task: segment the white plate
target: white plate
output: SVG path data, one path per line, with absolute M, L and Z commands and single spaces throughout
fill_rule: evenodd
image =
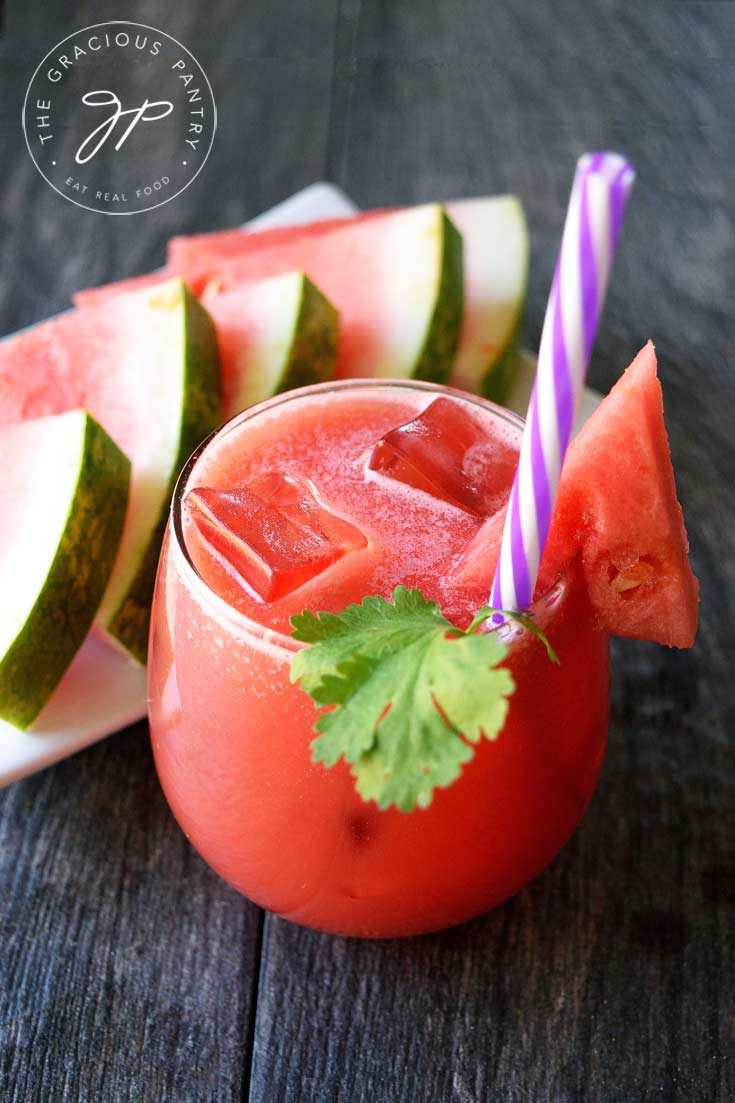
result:
M 145 672 L 93 632 L 80 650 L 31 732 L 22 732 L 0 719 L 0 787 L 38 771 L 112 733 L 143 718 L 146 713 L 146 689 Z M 294 225 L 321 219 L 354 215 L 359 208 L 336 187 L 327 183 L 315 183 L 247 223 L 252 228 Z M 524 353 L 522 367 L 508 405 L 521 414 L 526 412 L 535 368 L 535 358 Z M 587 389 L 579 413 L 578 424 L 582 423 L 600 401 L 600 395 Z

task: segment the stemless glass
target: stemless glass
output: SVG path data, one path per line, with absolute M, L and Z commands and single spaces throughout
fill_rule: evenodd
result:
M 153 751 L 161 783 L 177 821 L 200 854 L 226 881 L 261 906 L 304 925 L 341 934 L 380 937 L 428 932 L 470 919 L 513 895 L 554 857 L 579 823 L 595 786 L 604 751 L 609 709 L 609 654 L 607 637 L 596 628 L 580 575 L 575 564 L 535 606 L 536 622 L 549 633 L 562 663 L 552 666 L 542 646 L 519 627 L 506 626 L 509 665 L 516 683 L 504 729 L 496 741 L 482 740 L 458 781 L 435 794 L 430 808 L 408 814 L 361 801 L 345 762 L 329 769 L 310 760 L 316 706 L 289 678 L 290 662 L 300 643 L 247 617 L 216 594 L 194 567 L 183 537 L 182 500 L 202 459 L 233 431 L 244 435 L 263 413 L 280 404 L 302 403 L 311 395 L 371 387 L 452 395 L 521 431 L 522 421 L 487 402 L 430 384 L 362 380 L 304 388 L 251 408 L 225 425 L 192 456 L 177 485 L 161 558 L 152 615 L 149 660 L 149 706 Z

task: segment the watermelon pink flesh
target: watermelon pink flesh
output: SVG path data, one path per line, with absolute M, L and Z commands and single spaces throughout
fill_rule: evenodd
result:
M 611 634 L 649 640 L 676 647 L 692 647 L 698 621 L 698 584 L 688 561 L 688 543 L 681 508 L 677 499 L 653 344 L 647 343 L 569 448 L 536 592 L 541 595 L 579 552 L 589 596 L 600 627 Z M 498 556 L 504 518 L 503 512 L 485 522 L 456 572 L 458 582 L 484 581 L 490 586 Z
M 158 271 L 100 286 L 81 290 L 72 297 L 77 306 L 96 304 L 107 301 L 120 294 L 144 288 L 166 280 L 177 274 L 187 274 L 183 277 L 195 294 L 201 294 L 214 270 L 234 257 L 249 256 L 259 251 L 310 239 L 344 227 L 348 223 L 360 223 L 392 213 L 389 208 L 365 212 L 355 217 L 316 221 L 312 223 L 254 231 L 235 229 L 172 238 L 168 246 L 166 267 Z
M 85 310 L 83 325 L 79 312 L 71 311 L 0 342 L 0 426 L 84 407 L 99 421 L 118 445 L 130 456 L 136 453 L 144 421 L 135 407 L 144 401 L 137 370 L 131 373 L 129 392 L 123 386 L 129 373 L 121 369 L 121 359 L 135 360 L 137 352 L 135 338 L 136 296 L 124 296 L 114 310 L 105 308 Z
M 226 419 L 241 411 L 242 405 L 238 400 L 254 343 L 258 344 L 260 332 L 270 319 L 264 319 L 260 313 L 262 300 L 258 293 L 263 283 L 241 286 L 206 300 L 204 304 L 214 322 L 217 336 L 220 365 L 220 377 L 223 413 Z M 255 293 L 250 292 L 251 285 Z
M 186 271 L 190 272 L 207 269 L 233 257 L 248 254 L 253 251 L 291 243 L 295 241 L 317 237 L 350 224 L 361 223 L 393 213 L 394 208 L 368 210 L 355 216 L 315 221 L 310 223 L 253 231 L 234 229 L 171 238 L 167 251 L 167 264 L 171 271 Z

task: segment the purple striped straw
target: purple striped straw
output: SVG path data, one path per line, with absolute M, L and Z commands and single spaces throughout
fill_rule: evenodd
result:
M 492 607 L 510 610 L 529 609 L 550 524 L 564 456 L 569 442 L 577 406 L 581 395 L 626 203 L 635 178 L 634 168 L 621 156 L 608 151 L 582 155 L 577 165 L 558 259 L 544 321 L 536 376 L 525 425 L 519 461 L 510 498 L 491 597 Z

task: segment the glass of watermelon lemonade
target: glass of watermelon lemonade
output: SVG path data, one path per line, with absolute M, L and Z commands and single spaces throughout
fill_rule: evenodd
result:
M 179 480 L 160 566 L 152 619 L 149 670 L 150 720 L 155 761 L 165 794 L 181 827 L 207 862 L 240 892 L 275 913 L 316 929 L 358 936 L 398 936 L 440 929 L 476 916 L 513 895 L 554 857 L 578 824 L 594 790 L 605 746 L 609 701 L 608 639 L 595 625 L 584 584 L 575 564 L 548 584 L 533 613 L 561 660 L 554 666 L 536 637 L 516 623 L 499 627 L 516 687 L 500 737 L 479 742 L 457 782 L 435 790 L 430 805 L 407 813 L 361 799 L 345 760 L 330 768 L 311 758 L 317 707 L 290 675 L 291 658 L 303 646 L 291 637 L 290 617 L 304 610 L 337 612 L 370 594 L 389 597 L 398 584 L 418 588 L 462 629 L 487 602 L 494 563 L 473 555 L 473 545 L 508 497 L 520 445 L 522 420 L 486 401 L 426 383 L 363 380 L 320 385 L 281 395 L 234 418 L 195 453 Z M 322 538 L 315 540 L 298 522 L 316 518 Z

